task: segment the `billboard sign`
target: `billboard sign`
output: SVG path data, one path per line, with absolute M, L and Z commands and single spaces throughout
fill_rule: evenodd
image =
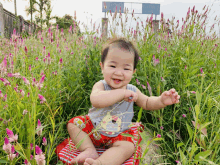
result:
M 129 13 L 131 13 L 134 9 L 134 13 L 137 14 L 151 14 L 160 15 L 160 4 L 143 3 L 124 2 L 109 2 L 103 1 L 102 4 L 102 12 L 106 12 L 111 10 L 111 11 L 113 14 L 116 10 L 116 5 L 117 7 L 117 12 L 119 12 L 121 6 L 121 13 L 124 13 L 124 9 L 125 7 L 129 9 Z M 106 6 L 106 10 L 105 8 Z

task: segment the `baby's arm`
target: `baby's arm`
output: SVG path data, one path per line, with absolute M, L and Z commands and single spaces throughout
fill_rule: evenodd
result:
M 172 89 L 168 91 L 163 92 L 161 95 L 162 96 L 157 97 L 153 96 L 149 97 L 145 95 L 137 88 L 136 88 L 137 90 L 138 98 L 136 102 L 136 104 L 140 107 L 141 107 L 146 110 L 157 110 L 166 107 L 167 105 L 171 105 L 179 102 L 180 95 L 179 97 L 178 93 L 174 90 L 176 89 Z
M 124 97 L 125 89 L 117 89 L 106 91 L 104 90 L 104 86 L 102 82 L 98 81 L 100 82 L 95 83 L 92 90 L 90 97 L 91 104 L 96 108 L 102 108 L 110 106 L 124 99 Z

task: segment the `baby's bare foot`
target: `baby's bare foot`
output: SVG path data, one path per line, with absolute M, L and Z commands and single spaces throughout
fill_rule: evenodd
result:
M 87 158 L 85 161 L 84 165 L 101 165 L 101 163 L 97 158 L 96 160 L 91 158 Z
M 83 162 L 84 164 L 86 158 L 88 158 L 97 159 L 99 156 L 96 150 L 96 149 L 91 148 L 87 148 L 87 149 L 80 153 L 75 159 L 71 160 L 71 164 L 76 164 L 78 163 L 79 165 L 83 165 Z

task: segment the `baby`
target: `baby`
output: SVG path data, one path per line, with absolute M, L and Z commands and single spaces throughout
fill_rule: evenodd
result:
M 78 148 L 81 152 L 76 158 L 71 161 L 71 164 L 98 165 L 120 165 L 133 155 L 135 151 L 136 144 L 134 143 L 133 138 L 127 136 L 123 136 L 123 133 L 135 136 L 129 125 L 132 123 L 133 113 L 133 103 L 135 102 L 137 106 L 141 107 L 145 110 L 157 110 L 179 102 L 180 97 L 174 88 L 164 92 L 158 97 L 149 97 L 143 94 L 140 90 L 130 83 L 132 76 L 136 71 L 136 68 L 139 58 L 137 50 L 131 42 L 123 38 L 113 38 L 103 47 L 100 64 L 104 80 L 97 81 L 94 85 L 90 97 L 92 107 L 89 111 L 88 115 L 84 116 L 78 116 L 73 118 L 68 122 L 67 129 L 72 140 L 75 145 L 80 144 Z M 98 154 L 95 147 L 107 147 L 107 149 L 100 157 Z

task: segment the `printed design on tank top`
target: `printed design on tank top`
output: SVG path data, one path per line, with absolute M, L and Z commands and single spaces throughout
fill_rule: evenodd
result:
M 112 116 L 109 111 L 108 113 L 107 111 L 107 114 L 102 120 L 100 124 L 103 129 L 107 131 L 102 131 L 105 133 L 111 135 L 115 134 L 115 133 L 120 131 L 121 127 L 121 124 L 122 122 L 120 117 L 115 115 Z

